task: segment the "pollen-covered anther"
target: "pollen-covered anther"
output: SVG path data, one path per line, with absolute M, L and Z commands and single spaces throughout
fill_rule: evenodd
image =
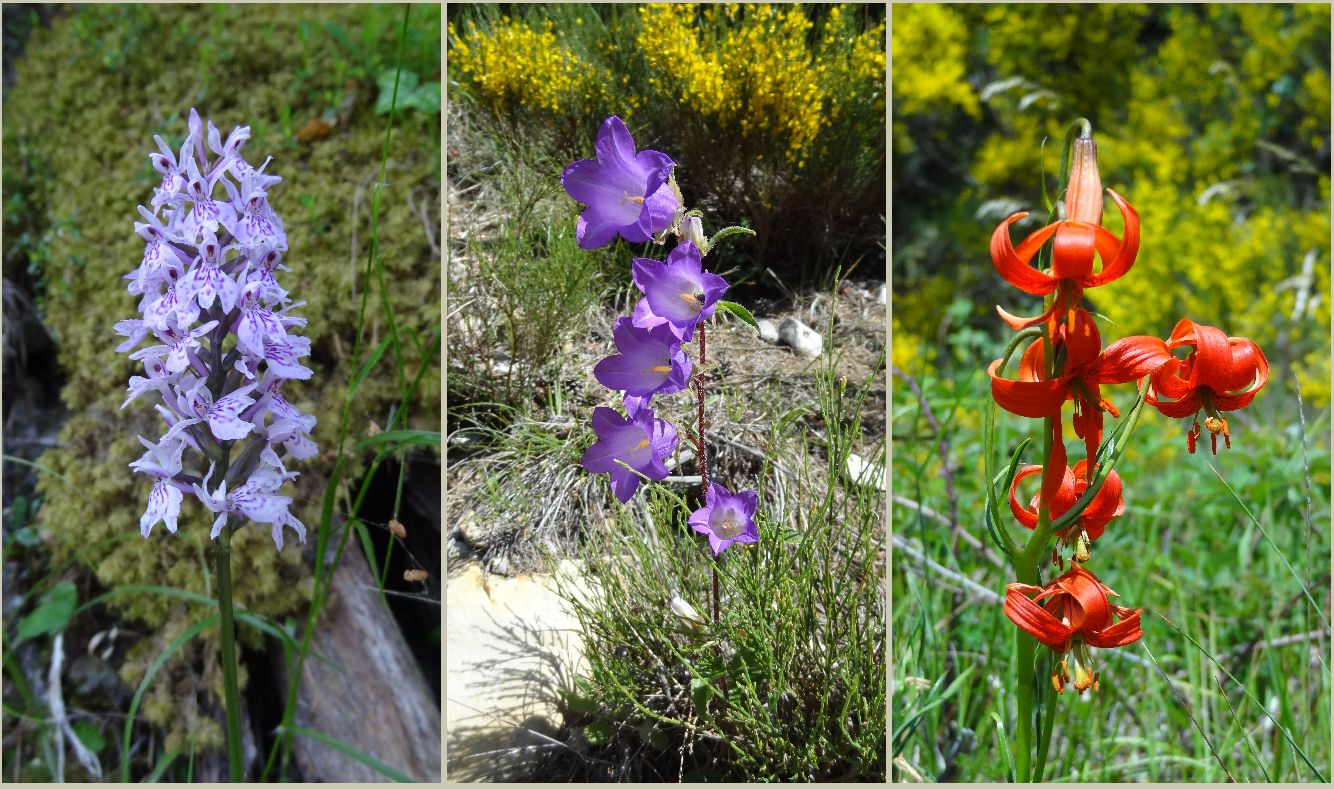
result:
M 1103 398 L 1105 399 L 1100 399 L 1098 405 L 1101 410 L 1110 414 L 1115 418 L 1120 418 L 1120 412 L 1110 400 Z
M 644 205 L 645 197 L 641 195 L 631 195 L 627 193 L 623 193 L 623 197 L 624 201 L 638 205 Z

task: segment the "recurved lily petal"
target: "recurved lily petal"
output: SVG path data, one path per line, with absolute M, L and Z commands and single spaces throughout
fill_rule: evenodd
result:
M 1023 630 L 1058 653 L 1071 653 L 1075 664 L 1075 688 L 1081 692 L 1097 685 L 1097 674 L 1093 671 L 1089 647 L 1110 648 L 1132 643 L 1143 637 L 1139 622 L 1141 612 L 1112 604 L 1108 598 L 1116 595 L 1083 566 L 1074 564 L 1071 570 L 1041 589 L 1031 585 L 1017 583 L 1008 585 L 1003 611 L 1007 617 Z M 1066 662 L 1063 658 L 1053 675 L 1053 684 L 1060 691 L 1069 678 Z
M 1147 401 L 1166 416 L 1174 418 L 1196 416 L 1187 437 L 1188 449 L 1193 453 L 1200 433 L 1198 416 L 1200 411 L 1205 411 L 1204 424 L 1211 434 L 1211 448 L 1216 454 L 1218 434 L 1222 433 L 1226 445 L 1230 447 L 1229 425 L 1222 412 L 1238 410 L 1248 405 L 1269 379 L 1269 367 L 1266 357 L 1257 344 L 1247 338 L 1229 337 L 1217 328 L 1181 319 L 1165 344 L 1167 349 L 1189 348 L 1191 352 L 1183 361 L 1171 356 L 1156 370 L 1151 379 L 1153 388 Z

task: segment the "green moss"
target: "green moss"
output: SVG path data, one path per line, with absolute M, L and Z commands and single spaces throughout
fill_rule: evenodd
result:
M 148 163 L 155 133 L 179 145 L 191 106 L 225 131 L 238 124 L 251 124 L 250 160 L 275 157 L 268 170 L 285 177 L 271 197 L 290 234 L 285 287 L 308 304 L 297 312 L 309 319 L 314 378 L 289 387 L 294 404 L 319 417 L 314 437 L 324 452 L 298 466 L 294 513 L 312 528 L 318 523 L 318 504 L 333 463 L 341 405 L 351 374 L 357 312 L 370 233 L 371 186 L 378 177 L 386 117 L 374 114 L 375 71 L 393 63 L 401 9 L 348 6 L 85 6 L 33 35 L 4 108 L 6 161 L 38 162 L 15 183 L 36 215 L 24 218 L 39 249 L 44 311 L 59 343 L 59 360 L 68 380 L 61 396 L 73 415 L 62 431 L 60 445 L 40 460 L 56 473 L 42 475 L 43 519 L 57 560 L 76 559 L 108 587 L 156 583 L 211 594 L 207 528 L 212 516 L 188 498 L 176 536 L 158 528 L 148 541 L 137 535 L 150 481 L 130 473 L 127 464 L 142 452 L 134 436 L 156 437 L 161 420 L 146 401 L 121 409 L 127 379 L 139 366 L 115 351 L 114 322 L 134 315 L 136 302 L 120 283 L 142 256 L 143 243 L 133 232 L 136 205 L 148 202 L 156 177 Z M 381 202 L 380 237 L 387 284 L 400 332 L 428 337 L 439 327 L 439 115 L 398 114 Z M 216 727 L 207 720 L 221 688 L 214 629 L 173 658 L 156 682 L 143 716 L 170 729 L 172 741 L 218 742 Z M 293 547 L 278 555 L 264 526 L 244 529 L 233 540 L 237 604 L 273 618 L 298 613 L 310 596 L 310 569 Z M 204 607 L 157 595 L 132 593 L 112 600 L 120 612 L 150 628 L 121 670 L 124 681 L 135 684 L 165 644 L 206 613 Z M 351 436 L 362 436 L 370 419 L 384 424 L 398 387 L 387 357 L 362 386 L 352 407 Z M 438 43 L 432 65 L 420 42 L 439 30 L 439 8 L 417 5 L 412 12 L 414 67 L 423 83 L 439 79 Z M 411 427 L 438 430 L 440 376 L 427 373 L 410 408 Z M 308 121 L 353 107 L 325 138 L 299 145 L 293 137 Z M 389 330 L 377 294 L 371 293 L 365 342 L 374 345 Z M 439 357 L 405 339 L 408 375 Z M 259 635 L 243 626 L 239 635 L 251 647 L 261 646 Z

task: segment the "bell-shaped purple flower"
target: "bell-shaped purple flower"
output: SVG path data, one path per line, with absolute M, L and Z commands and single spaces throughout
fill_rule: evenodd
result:
M 675 162 L 665 154 L 650 150 L 636 151 L 632 137 L 619 117 L 610 115 L 601 125 L 595 143 L 596 159 L 575 161 L 561 175 L 561 183 L 572 198 L 588 206 L 577 222 L 576 234 L 580 247 L 589 250 L 610 243 L 618 233 L 628 241 L 642 243 L 671 226 L 678 208 L 678 202 L 667 182 Z
M 620 461 L 652 480 L 661 480 L 669 474 L 663 461 L 675 451 L 678 439 L 675 427 L 668 421 L 656 418 L 652 408 L 643 407 L 629 420 L 610 408 L 599 407 L 593 411 L 592 425 L 599 438 L 583 455 L 581 465 L 591 473 L 609 473 L 613 492 L 618 500 L 625 504 L 633 496 L 641 480 L 638 475 L 616 463 Z
M 636 257 L 632 265 L 632 276 L 637 287 L 645 294 L 644 299 L 653 315 L 669 322 L 679 329 L 678 334 L 686 341 L 691 340 L 696 325 L 712 316 L 717 302 L 730 286 L 721 276 L 703 270 L 699 250 L 692 242 L 686 241 L 677 245 L 670 253 L 666 262 Z
M 598 381 L 609 388 L 635 396 L 673 393 L 685 388 L 691 372 L 691 364 L 682 347 L 679 339 L 668 326 L 662 325 L 649 329 L 634 326 L 630 318 L 620 317 L 613 325 L 613 335 L 619 354 L 602 360 L 594 367 L 594 374 Z
M 709 484 L 706 494 L 706 506 L 694 511 L 687 521 L 692 529 L 708 536 L 710 546 L 715 557 L 734 543 L 758 543 L 759 536 L 754 517 L 757 507 L 757 495 L 754 491 L 744 490 L 733 495 L 721 484 L 714 482 Z

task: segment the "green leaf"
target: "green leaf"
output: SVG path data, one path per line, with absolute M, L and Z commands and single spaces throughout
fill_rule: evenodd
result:
M 759 332 L 758 323 L 751 313 L 743 306 L 734 302 L 723 300 L 716 302 L 716 307 L 733 315 L 743 322 L 748 324 Z
M 394 69 L 388 69 L 380 73 L 378 80 L 378 93 L 375 112 L 382 115 L 389 112 L 394 103 L 395 93 L 395 77 L 396 73 Z M 399 74 L 397 89 L 398 106 L 403 107 L 406 103 L 406 96 L 414 91 L 418 84 L 418 76 L 412 71 L 404 70 Z
M 374 770 L 396 782 L 403 783 L 414 783 L 414 779 L 399 771 L 337 739 L 316 730 L 308 729 L 298 726 L 291 729 L 292 733 L 317 741 Z
M 606 744 L 610 739 L 612 731 L 609 725 L 600 721 L 589 724 L 584 730 L 585 736 L 589 744 L 595 746 L 601 746 Z
M 79 720 L 73 724 L 74 731 L 79 740 L 86 748 L 94 753 L 99 753 L 106 745 L 106 740 L 95 724 L 87 720 Z
M 393 430 L 380 433 L 362 440 L 355 446 L 360 449 L 376 444 L 387 443 L 397 443 L 399 448 L 416 445 L 430 445 L 439 448 L 442 435 L 437 431 L 401 430 Z
M 74 583 L 70 581 L 64 581 L 43 595 L 39 606 L 29 614 L 20 619 L 16 643 L 36 636 L 63 630 L 71 619 L 77 605 L 77 593 Z

